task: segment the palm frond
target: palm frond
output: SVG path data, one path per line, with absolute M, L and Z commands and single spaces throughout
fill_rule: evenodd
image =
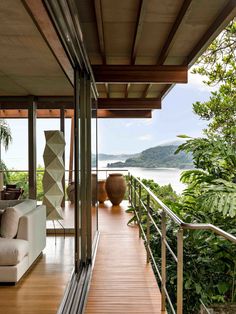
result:
M 229 216 L 232 218 L 236 216 L 236 184 L 222 179 L 214 180 L 209 184 L 206 184 L 202 189 L 203 194 L 199 197 L 198 202 L 200 208 L 212 213 L 216 211 L 221 212 L 224 217 Z
M 12 141 L 12 137 L 10 128 L 8 124 L 4 119 L 0 119 L 0 139 L 6 151 L 8 149 L 9 145 Z

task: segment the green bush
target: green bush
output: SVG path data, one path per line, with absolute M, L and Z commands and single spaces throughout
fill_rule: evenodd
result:
M 8 174 L 7 178 L 6 183 L 11 184 L 16 184 L 17 186 L 18 187 L 23 188 L 24 192 L 22 196 L 23 200 L 24 199 L 29 197 L 29 189 L 28 176 L 28 172 L 19 172 L 12 170 L 8 170 Z M 44 169 L 42 167 L 38 167 L 37 170 L 37 174 L 36 178 L 37 182 L 37 200 L 42 200 L 43 196 L 43 189 L 42 182 L 44 171 L 43 173 Z
M 234 244 L 216 235 L 209 231 L 193 230 L 184 230 L 184 313 L 188 314 L 195 313 L 199 313 L 200 299 L 207 305 L 215 303 L 231 303 L 236 301 L 236 248 Z M 161 200 L 165 204 L 169 207 L 184 221 L 188 223 L 212 223 L 232 234 L 236 235 L 236 221 L 235 216 L 224 215 L 219 211 L 207 211 L 202 208 L 197 211 L 192 202 L 187 203 L 186 194 L 179 196 L 175 193 L 170 185 L 164 186 L 160 186 L 152 180 L 143 179 L 142 182 L 154 192 Z M 176 304 L 177 286 L 177 267 L 176 263 L 167 249 L 167 289 L 173 304 Z M 150 227 L 150 244 L 154 257 L 159 269 L 161 269 L 161 238 L 153 226 Z M 169 218 L 167 218 L 167 240 L 170 246 L 176 255 L 178 226 Z M 160 206 L 153 202 L 151 204 L 153 217 L 158 227 L 161 228 L 161 213 Z M 145 233 L 147 217 L 146 213 L 142 212 L 141 219 Z M 142 201 L 146 203 L 146 192 L 142 189 Z M 156 273 L 156 276 L 160 286 L 161 284 Z

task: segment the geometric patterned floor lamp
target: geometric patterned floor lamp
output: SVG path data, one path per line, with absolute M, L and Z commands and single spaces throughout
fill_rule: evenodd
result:
M 44 149 L 43 157 L 45 166 L 45 170 L 43 178 L 43 186 L 44 194 L 43 203 L 46 207 L 47 211 L 47 220 L 59 220 L 63 219 L 61 204 L 64 197 L 64 192 L 62 182 L 64 176 L 65 168 L 63 158 L 64 151 L 65 145 L 65 141 L 63 132 L 57 130 L 53 131 L 44 131 L 46 140 L 45 151 Z

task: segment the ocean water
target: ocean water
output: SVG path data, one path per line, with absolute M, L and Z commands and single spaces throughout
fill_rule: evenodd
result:
M 125 169 L 127 170 L 135 176 L 142 178 L 151 179 L 152 179 L 160 185 L 164 185 L 171 184 L 173 188 L 177 193 L 181 193 L 184 190 L 185 186 L 184 184 L 180 182 L 180 177 L 183 170 L 175 168 L 138 168 L 134 167 L 126 168 L 108 168 L 106 167 L 107 163 L 113 162 L 117 162 L 113 160 L 112 161 L 106 160 L 108 161 L 99 161 L 98 169 L 104 170 L 99 173 L 99 179 L 104 178 L 111 172 L 120 172 L 122 173 Z

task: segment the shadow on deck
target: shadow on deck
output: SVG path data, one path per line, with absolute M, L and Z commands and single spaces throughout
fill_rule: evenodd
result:
M 100 238 L 88 296 L 85 313 L 89 314 L 102 313 L 146 313 L 150 314 L 155 313 L 161 313 L 161 297 L 151 265 L 146 263 L 146 253 L 143 240 L 139 238 L 139 232 L 137 227 L 126 226 L 131 215 L 125 212 L 129 203 L 124 202 L 119 206 L 111 206 L 111 202 L 105 202 L 104 205 L 99 204 L 99 212 L 98 216 L 99 222 Z

